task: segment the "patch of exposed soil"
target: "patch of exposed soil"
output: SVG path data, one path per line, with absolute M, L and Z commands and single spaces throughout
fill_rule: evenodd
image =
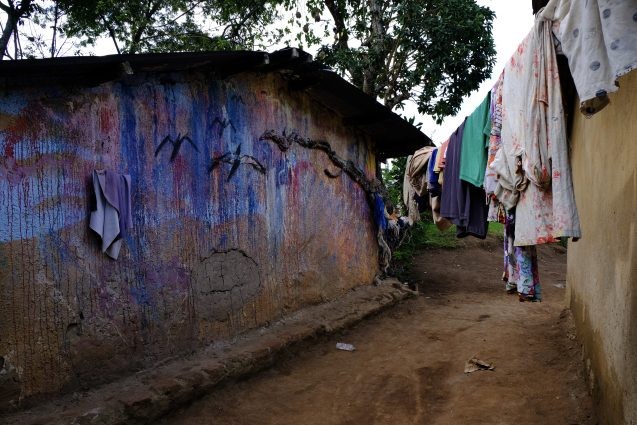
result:
M 502 264 L 500 243 L 493 239 L 486 241 L 468 240 L 461 249 L 425 251 L 416 260 L 410 279 L 420 287 L 422 295 L 361 323 L 347 332 L 318 343 L 251 378 L 225 386 L 162 422 L 166 424 L 461 424 L 595 424 L 591 401 L 586 390 L 580 353 L 568 315 L 563 306 L 566 254 L 560 246 L 543 246 L 539 248 L 540 271 L 544 299 L 543 303 L 519 303 L 516 296 L 507 295 L 500 280 Z M 464 362 L 474 356 L 493 364 L 496 370 L 464 374 Z M 349 352 L 335 350 L 338 341 L 354 344 L 357 351 Z

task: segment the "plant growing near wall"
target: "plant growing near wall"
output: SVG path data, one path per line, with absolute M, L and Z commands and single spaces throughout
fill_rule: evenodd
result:
M 407 157 L 402 157 L 400 158 L 396 158 L 388 162 L 382 169 L 382 174 L 383 182 L 387 189 L 387 195 L 389 199 L 396 208 L 399 209 L 401 214 L 406 214 L 406 207 L 403 202 L 402 191 L 404 175 L 406 167 L 406 163 Z

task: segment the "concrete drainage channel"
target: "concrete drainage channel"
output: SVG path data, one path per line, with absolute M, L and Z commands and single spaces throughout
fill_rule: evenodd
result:
M 91 391 L 85 396 L 67 396 L 29 410 L 0 417 L 0 422 L 7 425 L 66 424 L 82 425 L 95 424 L 103 425 L 151 423 L 173 411 L 205 395 L 220 385 L 235 379 L 248 376 L 271 366 L 285 353 L 294 352 L 313 340 L 347 329 L 362 320 L 417 294 L 396 280 L 389 279 L 376 286 L 365 286 L 356 288 L 337 300 L 303 309 L 265 328 L 253 330 L 232 340 L 217 344 L 185 359 L 175 360 L 150 370 L 146 370 Z

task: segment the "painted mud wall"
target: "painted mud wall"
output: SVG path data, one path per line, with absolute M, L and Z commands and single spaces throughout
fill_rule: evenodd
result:
M 637 424 L 637 96 L 637 72 L 632 72 L 620 80 L 620 91 L 611 98 L 611 104 L 588 120 L 577 112 L 572 133 L 572 162 L 574 183 L 584 239 L 568 245 L 568 297 L 583 347 L 593 395 L 598 407 L 599 418 L 602 424 Z
M 256 327 L 309 304 L 336 297 L 348 288 L 371 283 L 378 268 L 377 246 L 364 191 L 344 174 L 330 179 L 323 170 L 335 171 L 324 153 L 293 146 L 283 154 L 274 143 L 258 140 L 265 131 L 297 132 L 300 136 L 328 141 L 340 157 L 351 160 L 371 178 L 375 175 L 375 160 L 368 137 L 345 128 L 337 117 L 299 92 L 289 92 L 280 74 L 242 74 L 219 82 L 199 72 L 156 75 L 136 75 L 92 88 L 47 86 L 6 92 L 0 96 L 0 357 L 0 409 L 6 409 L 34 396 L 85 388 Z M 116 262 L 100 252 L 98 237 L 88 228 L 92 170 L 107 169 L 132 175 L 133 228 Z M 232 174 L 232 164 L 221 163 L 211 170 L 212 158 L 238 152 L 250 156 L 264 168 L 263 173 L 243 160 Z M 167 136 L 174 140 L 186 134 L 195 144 L 168 142 L 156 153 L 159 144 Z

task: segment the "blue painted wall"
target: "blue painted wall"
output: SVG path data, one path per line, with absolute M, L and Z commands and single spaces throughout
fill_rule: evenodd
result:
M 364 191 L 346 176 L 329 179 L 323 169 L 334 169 L 324 153 L 295 146 L 283 154 L 274 143 L 259 140 L 264 131 L 293 132 L 307 138 L 327 140 L 342 158 L 350 159 L 373 178 L 375 162 L 369 138 L 343 126 L 337 117 L 301 93 L 289 93 L 279 74 L 242 74 L 220 82 L 195 72 L 166 75 L 138 75 L 96 87 L 35 87 L 0 96 L 0 348 L 7 373 L 19 382 L 0 405 L 37 394 L 57 392 L 102 382 L 172 355 L 183 353 L 272 320 L 305 305 L 333 297 L 354 286 L 371 283 L 377 269 L 376 243 Z M 131 174 L 134 230 L 127 236 L 120 258 L 115 262 L 100 252 L 97 236 L 89 230 L 91 173 L 96 168 Z M 266 169 L 264 173 L 244 162 L 228 180 L 232 165 L 223 163 L 209 171 L 213 159 L 240 147 L 242 155 L 249 155 Z M 173 145 L 168 143 L 155 155 L 156 148 L 167 135 L 173 139 L 186 134 L 197 147 L 182 142 L 172 162 Z

